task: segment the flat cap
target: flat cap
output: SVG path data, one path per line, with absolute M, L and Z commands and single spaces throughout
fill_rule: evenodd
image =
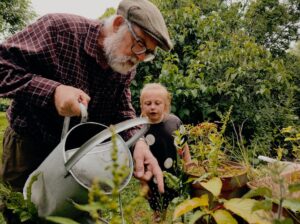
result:
M 140 27 L 148 34 L 158 41 L 158 46 L 164 50 L 168 51 L 172 49 L 172 43 L 169 36 L 168 30 L 165 23 L 163 16 L 159 10 L 154 4 L 147 0 L 122 0 L 119 5 L 117 10 L 117 14 L 122 16 L 129 21 L 136 24 Z

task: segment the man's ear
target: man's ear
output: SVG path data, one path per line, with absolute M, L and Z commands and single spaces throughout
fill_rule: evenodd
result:
M 117 32 L 117 31 L 119 28 L 125 21 L 124 17 L 120 15 L 118 15 L 114 18 L 113 25 L 113 32 Z

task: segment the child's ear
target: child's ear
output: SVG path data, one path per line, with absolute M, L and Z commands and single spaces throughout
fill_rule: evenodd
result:
M 164 111 L 165 113 L 169 113 L 169 108 L 168 104 L 165 103 L 164 107 Z

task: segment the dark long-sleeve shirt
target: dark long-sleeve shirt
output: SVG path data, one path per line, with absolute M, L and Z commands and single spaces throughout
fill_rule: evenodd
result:
M 102 30 L 102 25 L 100 21 L 87 19 L 79 16 L 64 14 L 49 14 L 41 18 L 18 33 L 9 38 L 0 45 L 0 97 L 6 97 L 14 99 L 7 112 L 10 125 L 18 134 L 25 134 L 53 145 L 59 143 L 63 122 L 63 117 L 59 116 L 54 105 L 54 92 L 56 87 L 61 84 L 73 86 L 86 92 L 91 98 L 88 108 L 89 120 L 107 125 L 112 124 L 135 117 L 135 112 L 131 104 L 131 93 L 129 87 L 131 81 L 135 75 L 135 71 L 124 75 L 115 72 L 107 65 L 103 50 L 99 46 L 97 42 Z M 79 119 L 71 118 L 73 124 L 77 123 Z

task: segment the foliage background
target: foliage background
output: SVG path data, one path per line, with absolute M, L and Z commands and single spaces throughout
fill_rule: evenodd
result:
M 31 1 L 29 0 L 1 0 L 0 3 L 0 40 L 20 30 L 32 20 L 36 15 L 36 13 L 32 11 L 31 7 L 30 6 Z
M 139 65 L 136 81 L 132 87 L 134 106 L 138 108 L 138 102 L 139 90 L 144 83 L 151 82 L 162 82 L 173 95 L 173 101 L 172 112 L 176 114 L 186 123 L 198 123 L 204 121 L 218 121 L 232 104 L 233 110 L 231 118 L 232 122 L 228 128 L 226 135 L 233 142 L 237 142 L 237 137 L 234 133 L 234 128 L 241 129 L 245 144 L 254 158 L 261 154 L 269 155 L 275 153 L 269 149 L 278 147 L 282 140 L 279 130 L 287 125 L 299 125 L 299 56 L 286 51 L 292 41 L 299 40 L 299 23 L 300 1 L 286 1 L 282 3 L 276 0 L 243 1 L 233 3 L 228 1 L 208 1 L 190 0 L 176 1 L 168 0 L 164 1 L 154 1 L 162 11 L 167 22 L 175 48 L 167 53 L 160 51 L 155 61 Z M 289 156 L 288 151 L 285 156 Z

